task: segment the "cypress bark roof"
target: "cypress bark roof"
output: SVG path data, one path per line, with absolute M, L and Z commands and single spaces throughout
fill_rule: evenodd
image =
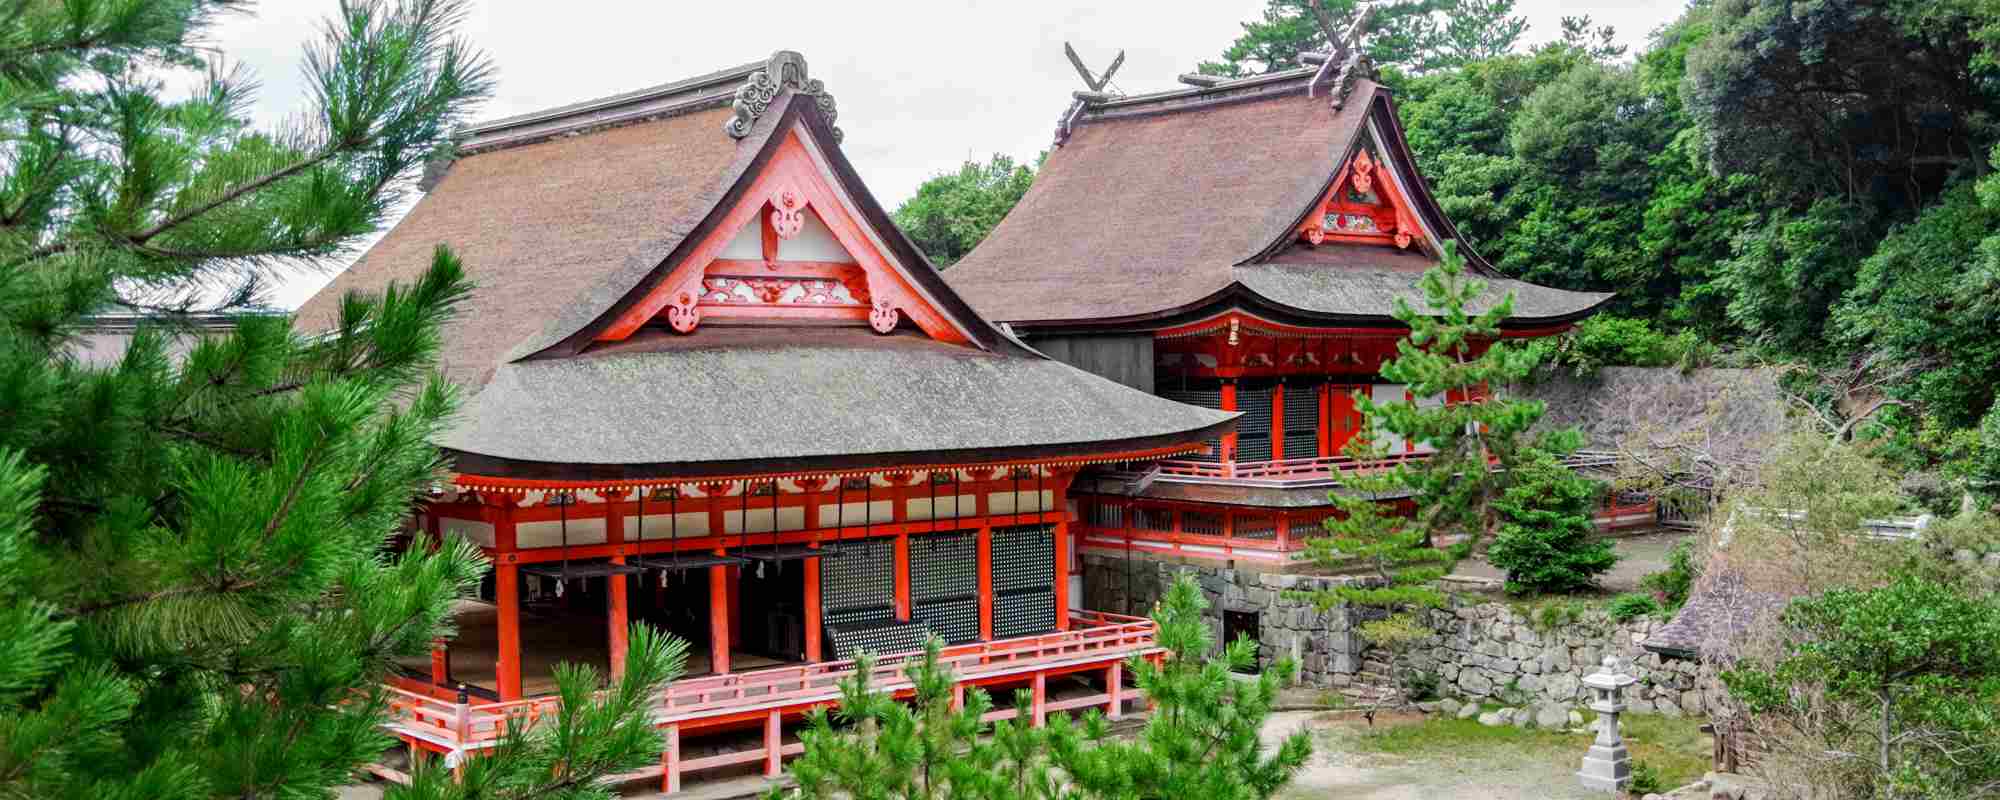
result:
M 1029 192 L 988 238 L 945 274 L 954 287 L 988 318 L 1020 324 L 1153 321 L 1238 298 L 1312 318 L 1359 317 L 1388 321 L 1398 273 L 1408 272 L 1407 283 L 1436 260 L 1428 256 L 1365 244 L 1327 244 L 1311 249 L 1292 246 L 1299 225 L 1330 188 L 1335 172 L 1370 132 L 1403 179 L 1412 210 L 1437 239 L 1459 238 L 1413 166 L 1387 90 L 1368 80 L 1358 81 L 1339 110 L 1305 92 L 1311 69 L 1119 100 L 1092 106 L 1074 123 L 1067 139 L 1049 155 Z M 1460 245 L 1474 272 L 1490 279 L 1494 296 L 1510 288 L 1517 293 L 1515 324 L 1566 321 L 1589 313 L 1611 295 L 1567 291 L 1506 280 L 1471 248 Z
M 695 476 L 755 470 L 886 467 L 1141 450 L 1216 436 L 1236 416 L 1147 395 L 1050 359 L 990 353 L 906 333 L 883 337 L 863 329 L 827 328 L 802 342 L 797 332 L 768 328 L 721 328 L 692 338 L 652 330 L 610 348 L 573 358 L 525 360 L 503 365 L 463 413 L 464 420 L 440 441 L 467 471 L 527 478 L 588 477 L 608 479 L 662 475 Z
M 840 151 L 831 100 L 795 53 L 779 52 L 771 61 L 475 127 L 458 157 L 402 221 L 299 311 L 294 324 L 310 332 L 332 326 L 343 295 L 411 281 L 428 269 L 435 246 L 448 245 L 462 258 L 476 291 L 445 330 L 441 360 L 447 376 L 474 393 L 440 444 L 456 456 L 459 470 L 509 478 L 665 477 L 739 471 L 1079 456 L 1192 445 L 1217 435 L 1235 415 L 1182 406 L 1089 375 L 1033 351 L 973 312 L 888 218 Z M 598 341 L 609 322 L 638 308 L 682 265 L 706 266 L 696 252 L 747 199 L 745 192 L 781 149 L 804 141 L 841 208 L 866 230 L 872 252 L 957 332 L 948 341 L 778 320 L 705 325 L 685 335 L 648 327 L 619 342 Z

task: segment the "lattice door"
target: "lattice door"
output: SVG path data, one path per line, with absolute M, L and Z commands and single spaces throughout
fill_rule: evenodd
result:
M 995 528 L 992 532 L 994 609 L 994 635 L 999 638 L 1039 634 L 1055 629 L 1056 613 L 1054 594 L 1054 531 L 1050 525 Z
M 979 614 L 977 564 L 977 542 L 972 531 L 914 536 L 909 540 L 912 620 L 923 624 L 951 645 L 977 640 L 979 632 Z

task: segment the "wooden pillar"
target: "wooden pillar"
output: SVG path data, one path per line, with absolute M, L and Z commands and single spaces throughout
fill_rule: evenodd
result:
M 1238 439 L 1237 433 L 1233 430 L 1222 437 L 1222 453 L 1219 458 L 1227 465 L 1227 473 L 1232 475 Z M 1222 383 L 1220 393 L 1220 403 L 1222 411 L 1237 411 L 1237 387 L 1235 379 L 1225 379 Z
M 1107 668 L 1106 681 L 1108 699 L 1106 717 L 1112 720 L 1122 719 L 1123 707 L 1122 662 L 1114 662 Z
M 764 735 L 766 756 L 765 771 L 766 776 L 772 778 L 781 777 L 783 772 L 782 759 L 782 720 L 780 711 L 775 709 L 769 712 L 767 716 Z
M 980 636 L 981 640 L 991 641 L 994 637 L 994 610 L 992 564 L 992 531 L 990 526 L 981 526 L 976 535 L 976 550 Z
M 448 643 L 444 638 L 433 639 L 431 654 L 431 677 L 433 686 L 449 686 L 449 656 Z
M 1046 695 L 1046 673 L 1037 671 L 1034 675 L 1032 685 L 1032 719 L 1031 723 L 1033 727 L 1042 727 L 1045 723 Z
M 628 581 L 625 575 L 613 574 L 606 577 L 609 671 L 610 679 L 615 682 L 623 677 L 629 647 L 628 634 Z M 624 519 L 618 504 L 623 497 L 619 494 L 606 494 L 603 498 L 605 502 L 605 527 L 606 543 L 616 548 L 624 543 Z M 609 558 L 611 563 L 621 565 L 627 563 L 626 557 L 620 553 Z
M 1318 427 L 1317 434 L 1318 446 L 1317 455 L 1323 459 L 1336 454 L 1331 451 L 1332 444 L 1331 427 L 1331 383 L 1321 383 L 1318 388 Z
M 820 562 L 818 556 L 804 559 L 804 652 L 806 662 L 816 663 L 822 661 L 822 596 Z
M 911 618 L 911 588 L 909 538 L 906 533 L 898 533 L 894 541 L 893 555 L 894 567 L 894 580 L 893 589 L 895 612 L 897 619 L 908 622 Z
M 711 670 L 715 675 L 730 673 L 729 665 L 733 614 L 730 606 L 732 594 L 729 589 L 732 568 L 724 565 L 709 566 L 710 592 L 710 626 Z M 719 547 L 716 554 L 721 555 L 722 551 Z
M 1273 460 L 1281 460 L 1288 457 L 1284 450 L 1284 440 L 1286 421 L 1284 417 L 1286 385 L 1281 382 L 1274 386 L 1271 398 L 1272 427 L 1270 432 Z
M 662 757 L 663 772 L 662 779 L 662 791 L 669 794 L 678 792 L 681 788 L 680 773 L 681 750 L 678 724 L 667 724 L 664 731 Z
M 495 567 L 495 592 L 498 609 L 498 651 L 496 665 L 496 688 L 502 701 L 519 700 L 522 696 L 522 677 L 518 566 L 512 563 L 498 563 Z
M 1070 626 L 1069 585 L 1070 581 L 1070 550 L 1069 521 L 1065 518 L 1055 523 L 1053 535 L 1054 541 L 1054 588 L 1055 624 L 1058 631 L 1067 631 Z

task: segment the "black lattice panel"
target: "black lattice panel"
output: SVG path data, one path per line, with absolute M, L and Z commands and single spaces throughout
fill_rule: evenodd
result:
M 977 640 L 979 633 L 979 611 L 977 595 L 964 597 L 912 603 L 912 621 L 920 623 L 950 644 L 959 644 Z
M 1044 633 L 1055 629 L 1055 610 L 1054 593 L 1051 588 L 1046 587 L 997 592 L 995 598 L 994 621 L 994 634 L 996 638 L 1006 638 Z
M 1217 390 L 1203 390 L 1173 389 L 1160 392 L 1161 396 L 1174 401 L 1211 409 L 1221 409 L 1221 392 Z M 1217 462 L 1221 461 L 1221 441 L 1219 437 L 1205 441 L 1208 446 L 1208 453 L 1189 454 L 1181 458 L 1198 461 Z
M 914 623 L 891 623 L 865 627 L 830 626 L 827 631 L 828 638 L 833 642 L 833 657 L 838 660 L 850 658 L 860 652 L 879 654 L 892 654 L 922 649 L 930 631 L 925 625 Z
M 1019 589 L 1050 588 L 1054 579 L 1054 556 L 1053 527 L 1045 525 L 997 528 L 992 531 L 992 551 L 993 589 L 997 594 Z
M 1268 461 L 1273 457 L 1270 437 L 1273 419 L 1273 397 L 1270 389 L 1242 387 L 1237 392 L 1237 409 L 1243 413 L 1237 421 L 1237 441 L 1236 462 Z
M 1284 452 L 1286 459 L 1318 457 L 1319 390 L 1317 386 L 1298 384 L 1289 384 L 1285 387 L 1284 404 L 1284 419 L 1285 425 Z
M 895 621 L 895 617 L 893 604 L 884 604 L 875 606 L 855 607 L 832 611 L 823 612 L 824 625 L 828 630 L 839 629 L 855 629 L 881 626 Z
M 914 536 L 909 540 L 911 593 L 914 603 L 975 596 L 978 590 L 977 573 L 977 544 L 973 531 Z
M 846 542 L 838 556 L 820 558 L 822 602 L 824 616 L 830 623 L 839 613 L 852 609 L 865 609 L 879 607 L 894 607 L 893 541 L 885 539 Z

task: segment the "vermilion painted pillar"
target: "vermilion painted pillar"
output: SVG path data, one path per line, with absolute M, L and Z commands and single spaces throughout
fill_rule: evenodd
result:
M 518 567 L 512 563 L 500 563 L 495 565 L 495 592 L 498 609 L 498 650 L 496 666 L 497 691 L 504 702 L 522 698 L 521 651 Z
M 1054 590 L 1055 622 L 1057 630 L 1068 630 L 1070 626 L 1069 611 L 1070 556 L 1069 525 L 1067 518 L 1057 522 L 1054 528 Z
M 1042 727 L 1045 722 L 1046 696 L 1046 674 L 1042 672 L 1035 672 L 1032 683 L 1032 727 Z
M 909 540 L 907 534 L 899 533 L 895 538 L 893 551 L 894 567 L 894 583 L 893 587 L 895 611 L 898 620 L 907 621 L 911 619 L 911 594 Z
M 678 724 L 668 724 L 665 728 L 662 755 L 663 768 L 662 791 L 670 794 L 680 791 L 680 740 Z
M 731 637 L 743 638 L 743 627 L 744 623 L 740 611 L 740 595 L 742 571 L 742 566 L 729 566 L 727 570 L 726 582 L 727 602 L 727 612 L 730 623 Z
M 1324 458 L 1335 454 L 1331 452 L 1331 384 L 1322 383 L 1318 388 L 1318 428 L 1317 432 L 1318 448 L 1317 456 Z
M 436 686 L 447 686 L 449 682 L 449 658 L 448 643 L 444 638 L 434 639 L 431 654 L 431 672 L 432 684 Z
M 1284 450 L 1284 438 L 1286 426 L 1286 421 L 1284 417 L 1286 387 L 1282 382 L 1274 387 L 1271 398 L 1272 406 L 1272 428 L 1270 432 L 1272 448 L 1272 459 L 1281 460 L 1288 457 Z
M 822 660 L 822 593 L 820 575 L 820 558 L 815 557 L 804 560 L 804 613 L 805 661 L 815 663 Z
M 623 677 L 628 650 L 628 581 L 625 575 L 606 575 L 609 670 L 611 680 L 616 681 Z M 605 525 L 607 543 L 614 546 L 623 545 L 624 519 L 617 502 L 621 497 L 614 495 L 605 497 L 606 516 Z M 609 559 L 612 564 L 626 564 L 626 556 L 614 555 Z
M 1220 399 L 1221 411 L 1237 411 L 1237 386 L 1234 379 L 1227 379 L 1221 385 Z M 1220 456 L 1221 460 L 1231 465 L 1230 470 L 1232 474 L 1238 439 L 1236 432 L 1232 430 L 1223 436 L 1222 441 L 1223 452 Z
M 766 758 L 765 773 L 768 778 L 781 777 L 783 773 L 782 760 L 782 720 L 780 711 L 774 709 L 768 713 L 765 729 L 765 754 Z
M 1114 662 L 1107 670 L 1106 680 L 1107 684 L 1108 706 L 1106 715 L 1108 719 L 1116 720 L 1122 718 L 1123 708 L 1122 663 Z
M 976 536 L 976 550 L 980 636 L 981 640 L 991 641 L 994 636 L 994 615 L 992 565 L 992 532 L 990 526 L 983 526 L 978 529 Z
M 723 565 L 709 567 L 710 589 L 710 624 L 712 673 L 729 674 L 730 646 L 733 621 L 730 604 L 731 596 L 729 589 L 731 568 Z M 719 548 L 717 554 L 723 554 Z

